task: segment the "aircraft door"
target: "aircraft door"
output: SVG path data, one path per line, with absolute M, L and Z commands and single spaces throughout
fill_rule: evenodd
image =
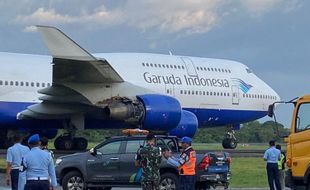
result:
M 197 74 L 194 63 L 193 62 L 190 58 L 186 57 L 181 57 L 181 59 L 185 65 L 185 67 L 189 76 L 197 76 Z
M 239 99 L 240 101 L 239 96 L 239 86 L 237 85 L 233 85 L 232 88 L 232 104 L 235 105 L 239 105 Z

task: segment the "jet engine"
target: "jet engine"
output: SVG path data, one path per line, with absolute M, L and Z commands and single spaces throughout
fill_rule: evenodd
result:
M 126 122 L 134 124 L 141 125 L 143 129 L 151 130 L 156 131 L 165 131 L 167 132 L 175 128 L 178 124 L 180 122 L 182 109 L 180 104 L 177 99 L 169 96 L 155 94 L 137 95 L 137 100 L 133 101 L 128 99 L 124 99 L 117 101 L 112 101 L 107 107 L 107 113 L 111 119 L 122 120 Z
M 192 137 L 194 136 L 197 130 L 198 126 L 198 121 L 196 115 L 191 112 L 184 110 L 182 110 L 181 115 L 181 119 L 177 127 L 170 131 L 170 135 L 176 136 L 180 138 L 181 138 L 185 136 Z

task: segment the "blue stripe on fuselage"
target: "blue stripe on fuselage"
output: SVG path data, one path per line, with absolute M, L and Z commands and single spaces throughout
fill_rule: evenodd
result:
M 207 127 L 222 126 L 230 124 L 238 124 L 258 119 L 265 116 L 267 113 L 267 111 L 234 110 L 216 109 L 210 109 L 182 108 L 193 113 L 197 116 L 199 123 L 199 127 Z M 10 127 L 15 128 L 62 128 L 62 121 L 58 120 L 16 120 L 16 114 L 24 110 L 34 103 L 12 102 L 0 102 L 0 128 L 6 128 Z M 130 127 L 125 123 L 120 121 L 110 120 L 91 120 L 86 118 L 85 124 L 85 128 L 90 129 L 116 128 L 126 128 Z

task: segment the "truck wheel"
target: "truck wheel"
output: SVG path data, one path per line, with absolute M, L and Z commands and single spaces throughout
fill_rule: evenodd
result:
M 160 185 L 159 185 L 161 190 L 177 190 L 179 185 L 178 179 L 177 175 L 176 175 L 172 173 L 166 173 L 162 175 L 161 174 L 161 178 Z
M 80 172 L 76 171 L 72 171 L 68 173 L 67 173 L 64 177 L 62 181 L 62 186 L 63 190 L 85 190 L 85 183 L 83 178 Z

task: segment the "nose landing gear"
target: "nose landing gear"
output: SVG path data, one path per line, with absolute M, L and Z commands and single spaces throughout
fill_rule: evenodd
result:
M 234 149 L 236 148 L 238 144 L 237 140 L 235 136 L 235 132 L 232 126 L 229 126 L 224 136 L 224 138 L 222 142 L 222 145 L 224 149 Z

